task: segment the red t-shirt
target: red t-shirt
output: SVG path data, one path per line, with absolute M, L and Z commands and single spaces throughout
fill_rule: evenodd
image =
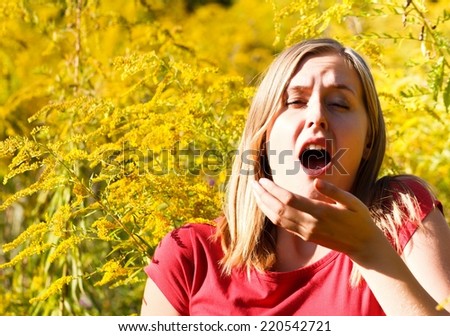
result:
M 223 315 L 227 316 L 236 315 L 246 316 L 253 315 L 285 316 L 300 315 L 308 316 L 385 315 L 370 289 L 364 281 L 356 288 L 352 288 L 349 283 L 349 278 L 352 268 L 352 261 L 344 254 L 332 251 L 315 263 L 290 272 L 260 272 L 252 271 L 249 279 L 245 272 L 234 270 L 230 276 L 223 275 L 219 263 L 223 255 L 220 242 L 212 240 L 215 233 L 215 227 L 207 224 L 189 224 L 173 231 L 164 238 L 156 250 L 152 262 L 144 269 L 175 309 L 182 315 Z M 428 191 L 416 183 L 410 185 L 420 202 L 421 220 L 439 203 L 432 198 Z M 416 228 L 407 223 L 400 238 L 402 246 L 406 245 Z

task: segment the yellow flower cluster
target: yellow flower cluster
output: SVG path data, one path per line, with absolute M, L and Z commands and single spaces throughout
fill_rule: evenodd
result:
M 109 241 L 113 239 L 110 235 L 112 230 L 116 229 L 117 225 L 114 224 L 110 221 L 104 218 L 101 218 L 97 220 L 91 225 L 93 229 L 96 229 L 97 234 L 100 239 L 107 241 Z
M 38 296 L 29 300 L 30 305 L 40 301 L 44 301 L 49 298 L 49 297 L 61 292 L 64 286 L 68 284 L 73 280 L 73 276 L 64 276 L 52 282 L 50 286 L 46 289 Z
M 32 195 L 39 191 L 51 190 L 63 185 L 68 180 L 63 176 L 51 176 L 44 180 L 40 180 L 32 184 L 28 187 L 19 191 L 12 195 L 7 198 L 0 206 L 0 211 L 2 211 L 9 207 L 12 204 L 16 202 L 22 198 Z
M 58 244 L 54 250 L 50 253 L 47 259 L 48 263 L 53 263 L 58 257 L 63 256 L 67 253 L 68 250 L 72 248 L 73 249 L 77 248 L 77 245 L 83 240 L 79 237 L 74 235 L 68 238 L 58 242 Z
M 33 242 L 31 245 L 26 247 L 22 250 L 15 256 L 9 261 L 0 265 L 0 269 L 3 269 L 15 266 L 17 264 L 22 261 L 28 257 L 41 254 L 42 253 L 48 250 L 49 250 L 52 245 L 51 243 L 43 243 Z
M 96 282 L 94 286 L 102 286 L 111 282 L 116 279 L 125 277 L 125 276 L 129 275 L 129 271 L 128 269 L 123 267 L 120 262 L 119 260 L 108 260 L 102 267 L 99 272 L 103 273 L 103 276 L 101 280 Z
M 48 222 L 48 227 L 52 229 L 55 236 L 60 237 L 64 237 L 67 231 L 66 224 L 69 219 L 71 215 L 71 209 L 70 205 L 66 204 L 65 204 L 60 207 L 57 210 Z
M 44 236 L 48 231 L 47 223 L 42 222 L 40 223 L 34 224 L 30 226 L 24 231 L 15 239 L 11 242 L 3 244 L 2 247 L 4 253 L 8 252 L 16 248 L 22 244 L 26 241 L 31 238 L 36 241 L 42 241 Z

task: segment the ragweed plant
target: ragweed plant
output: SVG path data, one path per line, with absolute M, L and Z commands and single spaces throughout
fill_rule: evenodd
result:
M 16 272 L 23 274 L 22 286 L 5 281 L 4 293 L 11 292 L 2 302 L 0 312 L 6 314 L 104 314 L 112 299 L 100 289 L 143 283 L 145 276 L 142 269 L 148 262 L 158 241 L 170 230 L 188 221 L 210 221 L 220 215 L 222 188 L 227 176 L 227 171 L 245 115 L 245 108 L 252 91 L 245 88 L 242 77 L 224 73 L 210 61 L 196 57 L 196 51 L 161 22 L 149 19 L 155 13 L 148 7 L 128 8 L 129 19 L 107 11 L 101 2 L 72 1 L 67 3 L 47 4 L 47 9 L 19 2 L 21 10 L 32 18 L 31 22 L 15 20 L 31 32 L 37 31 L 48 57 L 58 64 L 38 75 L 54 78 L 43 81 L 39 107 L 27 117 L 28 125 L 0 142 L 0 157 L 9 167 L 3 171 L 3 188 L 0 211 L 8 211 L 16 206 L 23 212 L 19 219 L 22 232 L 2 246 L 3 258 L 0 268 L 3 276 L 10 277 Z M 117 46 L 106 59 L 101 44 L 112 28 L 128 40 L 126 47 Z M 7 118 L 16 111 L 11 107 L 3 112 Z M 24 303 L 18 308 L 13 308 L 16 301 Z

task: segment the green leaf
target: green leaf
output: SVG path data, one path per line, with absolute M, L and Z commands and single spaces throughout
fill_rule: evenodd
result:
M 447 113 L 449 111 L 450 103 L 450 77 L 447 81 L 446 87 L 443 92 L 443 97 L 444 105 Z

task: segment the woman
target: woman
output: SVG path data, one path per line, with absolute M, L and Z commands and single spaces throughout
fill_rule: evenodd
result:
M 145 290 L 141 313 L 154 315 L 448 315 L 448 311 L 435 309 L 450 293 L 450 230 L 444 218 L 441 205 L 420 179 L 412 176 L 401 176 L 377 178 L 385 151 L 385 125 L 370 69 L 360 55 L 331 39 L 315 39 L 296 44 L 280 54 L 269 68 L 253 100 L 228 186 L 224 216 L 215 225 L 191 224 L 171 232 L 160 244 L 151 263 L 146 269 L 149 278 Z

